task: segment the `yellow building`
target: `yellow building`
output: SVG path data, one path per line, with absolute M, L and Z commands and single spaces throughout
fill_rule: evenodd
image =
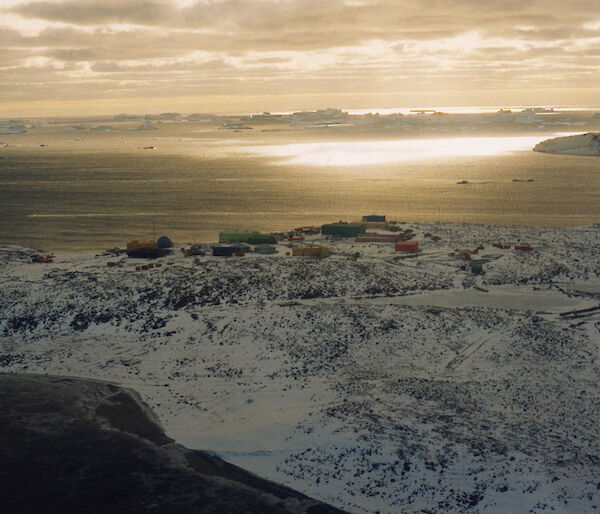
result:
M 161 248 L 155 241 L 132 241 L 127 243 L 126 252 L 129 257 L 144 258 L 152 258 L 164 256 L 171 250 L 167 248 Z
M 139 241 L 135 240 L 127 243 L 127 250 L 155 249 L 158 248 L 157 243 L 154 241 Z

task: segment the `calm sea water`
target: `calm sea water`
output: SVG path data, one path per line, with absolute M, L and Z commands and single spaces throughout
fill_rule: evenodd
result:
M 377 213 L 399 221 L 435 221 L 552 226 L 571 226 L 600 222 L 600 159 L 592 157 L 561 156 L 533 153 L 530 147 L 551 135 L 502 136 L 493 138 L 434 136 L 415 138 L 367 133 L 350 136 L 340 133 L 260 132 L 233 133 L 200 126 L 194 129 L 174 125 L 145 133 L 95 133 L 87 131 L 64 133 L 64 128 L 50 126 L 22 135 L 1 136 L 1 141 L 14 146 L 0 148 L 0 242 L 53 250 L 97 250 L 124 245 L 126 241 L 166 234 L 179 243 L 215 241 L 220 230 L 240 228 L 273 231 L 288 230 L 297 226 L 358 218 L 364 214 Z M 471 184 L 458 185 L 465 179 Z M 516 179 L 534 182 L 512 182 Z

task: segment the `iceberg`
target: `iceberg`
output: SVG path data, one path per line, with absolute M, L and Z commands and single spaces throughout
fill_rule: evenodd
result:
M 1 125 L 0 128 L 0 134 L 4 135 L 13 134 L 18 134 L 27 132 L 26 126 L 25 125 L 17 124 L 7 124 L 5 125 Z
M 554 138 L 543 141 L 534 147 L 532 151 L 554 154 L 583 155 L 592 156 L 600 156 L 600 133 L 587 133 L 583 134 Z

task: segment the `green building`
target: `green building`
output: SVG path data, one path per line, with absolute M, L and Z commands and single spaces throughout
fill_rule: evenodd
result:
M 321 230 L 322 235 L 332 235 L 344 237 L 355 237 L 366 232 L 366 228 L 364 225 L 360 224 L 344 223 L 334 223 L 322 225 Z
M 274 236 L 267 234 L 263 234 L 256 231 L 234 231 L 230 232 L 221 232 L 219 235 L 219 243 L 237 243 L 260 244 L 275 244 L 276 240 Z

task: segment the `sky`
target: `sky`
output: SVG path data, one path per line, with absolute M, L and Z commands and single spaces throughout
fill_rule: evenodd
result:
M 0 116 L 31 116 L 161 112 L 257 112 L 332 107 L 361 109 L 366 108 L 483 105 L 599 105 L 600 91 L 600 1 L 594 0 L 116 0 L 0 0 Z

